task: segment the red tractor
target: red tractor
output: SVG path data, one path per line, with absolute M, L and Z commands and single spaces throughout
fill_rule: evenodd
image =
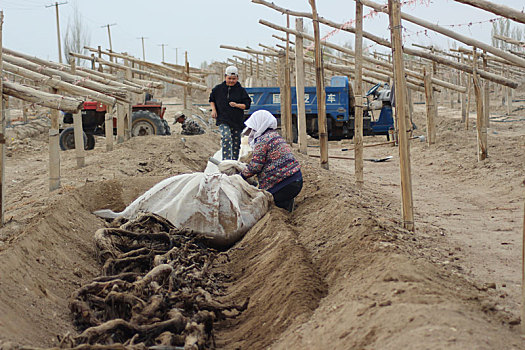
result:
M 132 119 L 131 136 L 160 135 L 170 135 L 170 128 L 167 122 L 164 118 L 166 107 L 163 107 L 161 102 L 154 100 L 150 100 L 142 104 L 132 106 Z M 82 124 L 84 132 L 84 142 L 86 151 L 95 148 L 95 135 L 105 136 L 105 122 L 106 106 L 100 103 L 88 101 L 84 103 L 82 111 Z M 59 140 L 60 147 L 63 150 L 75 149 L 74 134 L 73 126 L 61 129 Z M 64 124 L 73 124 L 73 116 L 69 113 L 65 113 L 63 119 Z M 117 120 L 114 116 L 113 121 L 113 134 L 117 135 Z

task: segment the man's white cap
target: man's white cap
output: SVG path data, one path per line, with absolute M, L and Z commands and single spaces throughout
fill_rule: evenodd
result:
M 238 76 L 238 71 L 237 67 L 233 66 L 228 66 L 225 71 L 225 75 L 228 76 L 229 76 L 233 75 Z

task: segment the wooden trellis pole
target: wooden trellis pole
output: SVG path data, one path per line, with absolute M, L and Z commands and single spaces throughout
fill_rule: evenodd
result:
M 490 119 L 490 92 L 489 81 L 484 79 L 483 84 L 484 90 L 483 94 L 484 102 L 484 127 L 487 128 L 489 127 Z M 485 51 L 484 51 L 482 56 L 483 60 L 483 68 L 484 70 L 488 70 L 487 63 L 487 55 Z
M 82 107 L 83 101 L 73 98 L 59 95 L 52 93 L 48 93 L 15 83 L 6 81 L 3 81 L 3 94 L 10 96 L 53 109 L 61 110 L 65 112 L 76 113 Z M 59 77 L 54 78 L 59 80 Z
M 285 116 L 286 114 L 285 123 L 285 138 L 287 142 L 291 145 L 293 142 L 293 131 L 292 108 L 291 86 L 290 73 L 290 53 L 289 40 L 289 36 L 287 33 L 286 52 L 284 71 L 285 91 L 286 91 L 285 98 Z M 289 15 L 287 15 L 287 27 L 290 27 L 289 19 Z
M 100 58 L 95 58 L 96 61 L 102 64 L 119 69 L 124 70 L 131 69 L 132 73 L 140 74 L 147 77 L 176 85 L 184 86 L 188 86 L 194 88 L 204 91 L 208 88 L 206 86 L 177 79 L 164 75 L 142 70 L 135 68 L 131 68 L 125 65 L 120 64 L 111 62 Z M 161 88 L 162 86 L 160 83 L 140 80 L 132 78 L 127 78 L 125 83 L 129 83 L 129 81 L 134 81 L 141 82 L 144 84 L 149 85 L 148 88 Z M 137 89 L 126 89 L 129 91 L 135 93 L 141 93 L 144 91 L 144 87 Z M 86 59 L 90 56 L 87 56 L 75 53 L 70 53 L 72 56 Z M 125 85 L 117 82 L 118 85 Z M 108 76 L 113 79 L 115 77 Z
M 82 122 L 82 116 L 81 112 L 78 112 L 73 115 L 74 129 L 75 151 L 77 163 L 77 168 L 81 168 L 85 166 L 85 154 L 84 147 L 85 149 L 84 138 L 84 134 Z M 74 74 L 76 73 L 76 67 L 75 58 L 71 57 L 70 59 L 71 73 Z
M 465 93 L 460 93 L 461 105 L 461 121 L 464 122 L 466 118 L 467 114 L 466 105 L 466 99 L 467 97 Z M 467 75 L 463 72 L 458 71 L 459 78 L 458 78 L 461 85 L 465 85 L 465 75 Z M 463 54 L 461 54 L 461 57 L 458 57 L 458 62 L 462 62 L 464 61 Z
M 443 65 L 467 72 L 471 74 L 473 69 L 470 65 L 460 64 L 454 61 L 443 58 L 424 51 L 407 48 L 403 48 L 405 53 L 411 55 L 427 59 Z M 519 85 L 514 81 L 489 72 L 482 71 L 478 71 L 478 73 L 482 78 L 489 79 L 494 82 L 514 88 L 515 88 Z M 312 18 L 312 14 L 308 13 L 293 11 L 279 7 L 272 3 L 262 0 L 252 0 L 252 2 L 264 5 L 280 12 L 300 17 Z M 355 28 L 338 23 L 333 22 L 323 18 L 318 18 L 318 21 L 336 29 L 355 33 Z M 392 44 L 387 40 L 386 40 L 363 30 L 363 37 L 375 42 L 380 45 L 390 48 Z M 388 64 L 389 61 L 385 63 L 366 56 L 363 58 L 368 61 L 375 60 L 370 63 L 381 65 Z M 262 20 L 258 22 L 276 29 L 274 26 L 269 25 L 269 22 Z M 324 42 L 325 45 L 333 48 L 330 43 Z M 368 3 L 363 1 L 364 5 L 369 6 Z M 305 35 L 308 40 L 314 40 Z M 412 73 L 406 70 L 406 73 L 410 75 Z M 387 69 L 392 69 L 390 65 Z M 283 30 L 282 27 L 277 30 Z M 382 7 L 384 5 L 376 5 Z M 435 80 L 433 84 L 437 84 Z M 424 80 L 421 75 L 421 80 Z
M 5 114 L 3 106 L 3 66 L 2 51 L 3 39 L 3 20 L 4 18 L 3 11 L 0 11 L 0 98 L 0 164 L 0 226 L 4 226 L 5 199 L 5 132 Z
M 355 47 L 355 110 L 354 116 L 355 120 L 354 137 L 355 173 L 356 184 L 358 188 L 362 187 L 364 182 L 363 177 L 363 94 L 362 71 L 362 44 L 363 14 L 363 4 L 358 0 L 356 2 L 356 24 Z
M 320 34 L 318 17 L 316 7 L 315 0 L 309 0 L 312 11 L 312 13 L 314 32 L 315 59 L 316 71 L 316 87 L 318 111 L 318 130 L 320 145 L 320 164 L 322 168 L 329 169 L 328 156 L 328 139 L 326 115 L 326 95 L 324 85 L 324 81 L 323 60 L 320 42 Z
M 405 13 L 401 12 L 401 18 L 408 21 L 416 24 L 459 41 L 467 45 L 474 46 L 484 50 L 515 64 L 517 66 L 525 68 L 525 59 L 522 58 L 474 39 L 457 33 L 453 31 Z M 362 0 L 363 4 L 381 12 L 386 12 L 382 5 L 376 3 L 369 0 Z
M 427 143 L 429 146 L 435 143 L 436 134 L 435 121 L 437 110 L 434 98 L 434 95 L 432 87 L 432 79 L 431 81 L 432 74 L 432 70 L 428 71 L 424 67 L 423 70 L 425 77 L 425 95 L 426 99 L 427 119 Z
M 126 108 L 124 104 L 123 104 L 118 103 L 116 107 L 117 111 L 117 143 L 121 143 L 124 142 L 125 138 L 125 124 Z
M 464 64 L 460 64 L 454 61 L 446 60 L 439 56 L 433 55 L 429 53 L 427 59 L 438 62 L 438 63 L 451 66 L 453 68 L 469 72 L 470 74 L 472 71 L 472 67 Z M 519 85 L 514 81 L 489 72 L 479 71 L 479 74 L 485 78 L 500 84 L 507 85 L 515 88 Z M 363 56 L 363 60 L 375 65 L 383 67 L 391 71 L 392 69 L 392 64 L 382 60 L 374 59 L 373 57 Z M 289 29 L 261 19 L 259 23 L 279 31 L 288 32 L 295 35 L 302 35 L 291 29 Z M 465 91 L 465 87 L 459 87 L 453 84 L 434 78 L 433 79 L 433 84 L 457 91 Z M 347 48 L 328 42 L 324 41 L 322 45 L 350 55 L 355 57 L 355 52 Z M 409 76 L 423 81 L 423 77 L 421 73 L 413 71 L 407 70 L 404 72 Z M 313 36 L 302 33 L 303 37 L 308 40 L 314 41 Z M 220 46 L 223 48 L 239 49 L 239 48 L 227 47 Z M 420 56 L 424 56 L 428 53 L 422 52 Z M 366 66 L 366 70 L 368 70 L 370 66 Z M 388 46 L 390 48 L 390 44 L 387 40 Z M 241 49 L 240 50 L 244 51 L 247 49 Z M 326 66 L 329 63 L 325 63 Z
M 59 132 L 59 125 L 60 109 L 57 108 L 51 111 L 51 125 L 49 131 L 49 190 L 53 191 L 60 188 L 60 165 Z M 55 94 L 59 93 L 57 89 L 52 88 L 52 92 Z M 56 79 L 60 79 L 60 77 L 56 76 Z
M 522 284 L 521 305 L 521 320 L 524 320 L 525 320 L 525 200 L 524 202 L 524 207 L 523 224 L 522 245 Z M 521 323 L 521 328 L 522 334 L 525 334 L 525 322 L 523 321 Z
M 43 65 L 29 61 L 23 58 L 12 56 L 6 52 L 8 50 L 4 49 L 4 60 L 15 65 L 49 76 L 59 76 L 64 81 L 74 85 L 80 86 L 106 94 L 114 97 L 117 99 L 123 100 L 126 95 L 126 92 L 118 88 L 109 86 L 87 79 L 81 79 L 77 76 L 57 69 L 50 68 L 46 65 Z
M 525 13 L 521 12 L 522 11 L 515 10 L 509 7 L 504 5 L 496 4 L 492 2 L 484 0 L 454 0 L 457 2 L 463 3 L 488 11 L 501 16 L 506 17 L 518 22 L 525 23 Z
M 414 231 L 414 226 L 413 205 L 411 175 L 410 154 L 407 126 L 406 123 L 406 108 L 405 87 L 404 83 L 405 79 L 403 59 L 403 51 L 401 35 L 402 28 L 401 24 L 399 0 L 389 0 L 388 3 L 392 41 L 392 52 L 394 61 L 395 107 L 397 118 L 400 162 L 403 225 L 406 230 Z
M 473 49 L 473 83 L 476 100 L 477 115 L 476 122 L 477 137 L 478 149 L 478 161 L 481 161 L 487 158 L 488 154 L 487 149 L 487 130 L 484 121 L 485 118 L 484 113 L 483 98 L 483 94 L 481 90 L 481 85 L 478 77 L 476 73 L 477 65 L 477 57 L 476 46 Z
M 303 51 L 303 40 L 302 36 L 296 36 L 295 48 L 296 72 L 296 89 L 297 111 L 297 120 L 298 136 L 299 152 L 307 155 L 307 136 L 306 125 L 305 102 L 305 75 Z M 296 29 L 299 33 L 303 31 L 303 22 L 302 18 L 296 18 Z
M 105 131 L 106 147 L 106 151 L 109 151 L 108 152 L 113 150 L 113 107 L 109 106 L 108 105 L 106 110 L 105 117 Z

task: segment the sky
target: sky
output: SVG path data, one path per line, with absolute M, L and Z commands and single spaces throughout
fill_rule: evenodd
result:
M 164 44 L 165 61 L 179 64 L 184 61 L 184 52 L 188 51 L 189 65 L 198 67 L 202 62 L 223 61 L 235 55 L 246 57 L 246 54 L 219 48 L 221 44 L 262 50 L 259 44 L 270 46 L 283 43 L 273 38 L 271 34 L 285 35 L 258 23 L 260 18 L 286 27 L 286 17 L 273 9 L 244 0 L 69 0 L 64 4 L 59 6 L 60 30 L 63 39 L 76 7 L 81 16 L 84 26 L 90 37 L 90 46 L 109 49 L 107 24 L 116 24 L 110 27 L 113 49 L 117 52 L 127 52 L 142 59 L 142 42 L 140 38 L 144 36 L 146 60 L 156 62 L 162 61 L 162 44 Z M 55 6 L 50 7 L 54 2 L 42 0 L 0 0 L 0 9 L 4 11 L 3 45 L 10 49 L 53 61 L 58 61 Z M 487 21 L 498 17 L 494 14 L 450 0 L 411 0 L 412 4 L 403 6 L 402 11 L 487 43 L 491 42 L 492 23 Z M 319 15 L 338 23 L 342 23 L 353 20 L 355 16 L 355 2 L 351 0 L 316 0 Z M 454 41 L 409 23 L 404 23 L 404 46 L 410 45 L 415 42 L 424 45 L 436 45 L 442 48 L 452 47 Z M 364 6 L 364 30 L 389 39 L 387 14 L 370 14 L 371 9 Z M 271 0 L 277 5 L 292 10 L 306 12 L 311 10 L 308 0 Z M 354 36 L 346 31 L 332 34 L 329 41 L 341 45 L 348 42 L 354 43 Z M 525 0 L 491 0 L 521 11 L 525 10 Z M 386 52 L 386 49 L 369 42 L 363 46 L 370 51 Z M 321 25 L 322 37 L 334 29 Z M 525 32 L 525 25 L 512 22 L 512 25 L 520 26 Z M 290 24 L 294 26 L 295 19 L 290 16 Z M 385 0 L 375 0 L 384 5 Z M 309 32 L 313 33 L 310 22 Z

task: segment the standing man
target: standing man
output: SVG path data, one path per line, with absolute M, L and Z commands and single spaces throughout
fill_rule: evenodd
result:
M 216 124 L 219 128 L 222 138 L 222 160 L 238 160 L 241 141 L 241 134 L 244 127 L 244 110 L 250 109 L 251 99 L 245 90 L 238 81 L 238 69 L 234 66 L 228 66 L 225 72 L 225 81 L 213 88 L 209 98 L 210 105 L 212 110 L 211 116 L 216 120 Z

